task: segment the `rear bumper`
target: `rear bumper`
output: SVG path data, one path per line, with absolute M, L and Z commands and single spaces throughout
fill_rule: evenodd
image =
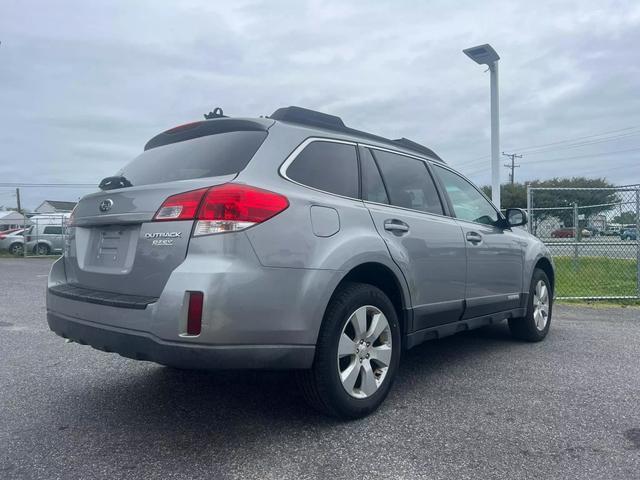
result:
M 181 368 L 200 369 L 303 369 L 311 367 L 315 352 L 315 346 L 299 345 L 209 345 L 168 341 L 160 339 L 148 333 L 110 326 L 70 317 L 48 310 L 47 319 L 50 329 L 60 336 L 84 345 L 89 345 L 101 351 L 113 352 L 132 359 L 149 361 Z

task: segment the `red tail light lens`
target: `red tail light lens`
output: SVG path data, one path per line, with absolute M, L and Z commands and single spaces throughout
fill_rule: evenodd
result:
M 207 187 L 171 196 L 166 199 L 154 217 L 154 221 L 193 220 L 196 213 L 204 195 L 207 191 Z
M 289 205 L 287 198 L 279 194 L 250 186 L 230 183 L 218 186 L 196 190 L 174 195 L 166 199 L 154 217 L 154 221 L 198 220 L 192 236 L 238 231 L 265 221 L 286 209 Z
M 198 221 L 193 234 L 195 236 L 243 230 L 244 229 L 267 220 L 288 208 L 289 204 L 287 198 L 277 193 L 240 184 L 226 184 L 210 188 L 207 192 L 198 211 L 197 217 Z

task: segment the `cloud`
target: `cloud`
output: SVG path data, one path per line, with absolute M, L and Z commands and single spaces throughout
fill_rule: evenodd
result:
M 5 4 L 0 19 L 0 146 L 0 180 L 94 182 L 116 171 L 156 133 L 171 126 L 195 119 L 218 105 L 234 116 L 267 115 L 280 106 L 300 105 L 340 115 L 348 125 L 392 138 L 403 136 L 425 143 L 480 184 L 489 181 L 489 79 L 483 68 L 470 62 L 460 51 L 467 46 L 489 42 L 500 52 L 502 146 L 509 150 L 640 125 L 640 74 L 636 47 L 640 42 L 640 6 L 635 2 L 478 2 L 252 1 L 216 2 L 191 0 L 158 6 L 157 2 L 120 1 L 103 3 L 76 1 L 50 3 L 15 1 Z M 640 137 L 629 136 L 580 148 L 524 155 L 516 179 L 585 174 L 607 177 L 616 183 L 640 183 L 639 151 L 600 157 L 588 156 L 640 146 Z M 27 205 L 35 206 L 43 196 L 75 199 L 84 192 L 70 189 L 50 192 L 30 191 L 24 194 Z M 541 161 L 583 155 L 584 159 Z

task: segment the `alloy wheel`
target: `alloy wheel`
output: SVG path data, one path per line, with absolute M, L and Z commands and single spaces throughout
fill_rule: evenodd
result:
M 367 398 L 375 393 L 384 381 L 392 358 L 392 336 L 388 320 L 382 311 L 375 306 L 367 305 L 359 308 L 349 316 L 343 327 L 340 337 L 337 356 L 339 378 L 346 392 L 351 396 L 357 398 Z
M 549 291 L 546 284 L 543 280 L 539 280 L 536 285 L 533 301 L 533 305 L 534 309 L 533 316 L 536 327 L 539 331 L 544 330 L 548 322 L 549 308 Z

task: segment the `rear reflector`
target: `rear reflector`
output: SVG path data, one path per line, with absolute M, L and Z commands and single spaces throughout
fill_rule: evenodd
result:
M 175 195 L 167 198 L 155 215 L 154 220 L 158 221 L 181 220 L 193 220 L 204 195 L 208 188 L 204 188 Z
M 189 300 L 187 324 L 187 334 L 196 336 L 201 333 L 203 306 L 203 293 L 194 291 L 189 293 Z

